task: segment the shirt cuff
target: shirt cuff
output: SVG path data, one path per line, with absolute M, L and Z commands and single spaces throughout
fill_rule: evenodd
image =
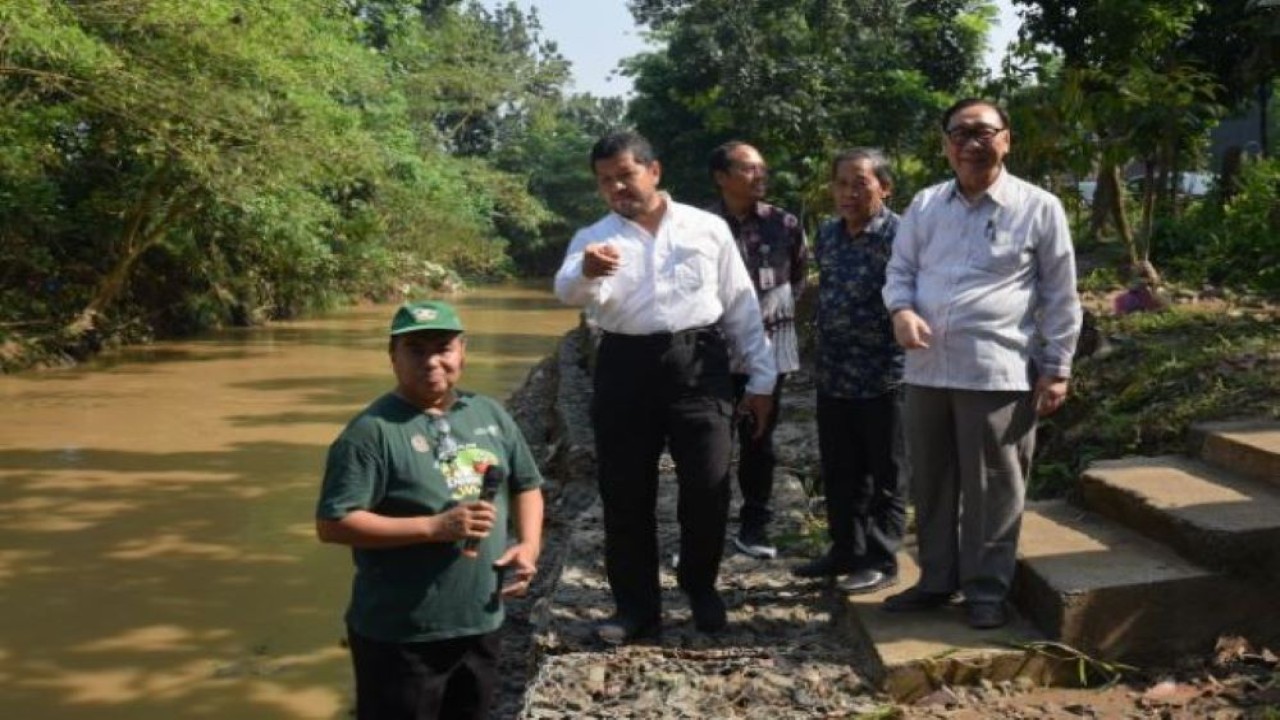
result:
M 1040 377 L 1048 377 L 1055 378 L 1070 379 L 1071 375 L 1071 363 L 1054 363 L 1043 361 L 1040 364 Z
M 776 384 L 776 374 L 762 378 L 754 376 L 751 377 L 745 387 L 745 392 L 754 395 L 772 395 Z

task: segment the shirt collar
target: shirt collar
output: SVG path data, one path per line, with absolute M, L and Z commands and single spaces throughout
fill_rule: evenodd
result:
M 660 232 L 662 227 L 669 219 L 673 217 L 675 204 L 668 192 L 664 190 L 659 190 L 658 195 L 663 199 L 664 203 L 663 215 L 659 222 L 658 230 L 653 234 Z M 609 212 L 620 226 L 624 227 L 631 226 L 646 233 L 649 232 L 637 223 L 615 212 L 611 211 Z
M 879 233 L 890 217 L 890 211 L 887 205 L 882 205 L 877 214 L 868 222 L 863 231 L 867 233 Z
M 722 198 L 716 200 L 712 207 L 712 211 L 719 215 L 726 220 L 736 222 L 740 219 L 732 214 Z M 748 213 L 748 217 L 753 217 L 757 219 L 762 219 L 771 212 L 771 206 L 767 203 L 763 201 L 756 201 Z
M 1012 201 L 1013 189 L 1009 179 L 1008 169 L 1002 166 L 999 175 L 994 183 L 986 189 L 983 198 L 988 198 L 998 206 L 1007 207 Z M 952 178 L 946 197 L 948 201 L 958 199 L 962 202 L 969 204 L 960 190 L 957 179 Z M 981 199 L 975 204 L 981 204 Z
M 857 237 L 866 234 L 879 234 L 890 217 L 891 211 L 887 205 L 882 205 L 880 209 L 857 234 L 850 233 L 846 222 L 843 217 L 837 216 L 835 219 L 840 232 L 845 236 L 851 238 Z

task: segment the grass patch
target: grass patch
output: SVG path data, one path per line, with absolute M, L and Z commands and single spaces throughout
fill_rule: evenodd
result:
M 1166 312 L 1098 317 L 1098 330 L 1105 341 L 1099 353 L 1076 362 L 1070 401 L 1057 415 L 1040 422 L 1039 452 L 1028 492 L 1034 498 L 1068 496 L 1081 472 L 1094 460 L 1135 455 L 1155 455 L 1185 452 L 1188 427 L 1195 422 L 1241 418 L 1280 418 L 1280 314 L 1273 309 L 1210 308 L 1194 304 L 1176 306 Z

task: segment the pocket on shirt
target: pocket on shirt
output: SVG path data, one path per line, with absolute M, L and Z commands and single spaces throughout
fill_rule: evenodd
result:
M 1016 271 L 1024 261 L 1024 246 L 1012 233 L 1001 231 L 989 240 L 974 244 L 970 254 L 970 264 L 973 268 L 990 274 L 1007 275 Z
M 698 252 L 690 252 L 679 259 L 674 269 L 674 282 L 677 289 L 683 294 L 695 294 L 712 278 L 713 270 L 710 258 Z

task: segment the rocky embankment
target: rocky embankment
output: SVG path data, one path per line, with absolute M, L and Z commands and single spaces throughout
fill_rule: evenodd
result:
M 603 647 L 592 637 L 591 626 L 612 611 L 603 565 L 603 527 L 594 478 L 594 452 L 587 411 L 591 388 L 581 362 L 580 334 L 567 335 L 557 355 L 538 365 L 509 404 L 546 471 L 547 519 L 539 577 L 528 597 L 509 604 L 502 687 L 495 718 L 566 718 L 982 718 L 1280 718 L 1280 667 L 1272 654 L 1243 647 L 1214 658 L 1170 659 L 1176 670 L 1138 672 L 1131 683 L 1100 690 L 1047 689 L 1009 683 L 943 689 L 909 706 L 898 705 L 868 685 L 856 668 L 867 667 L 856 646 L 832 621 L 843 601 L 828 585 L 792 579 L 789 568 L 822 548 L 803 481 L 814 474 L 817 459 L 813 388 L 803 373 L 789 381 L 777 436 L 780 458 L 775 495 L 774 535 L 781 553 L 777 560 L 758 560 L 735 553 L 728 541 L 719 584 L 729 610 L 729 628 L 713 638 L 696 631 L 670 566 L 663 569 L 665 621 L 661 641 L 618 648 Z M 664 467 L 658 510 L 660 544 L 665 558 L 676 551 L 675 482 L 669 467 Z

